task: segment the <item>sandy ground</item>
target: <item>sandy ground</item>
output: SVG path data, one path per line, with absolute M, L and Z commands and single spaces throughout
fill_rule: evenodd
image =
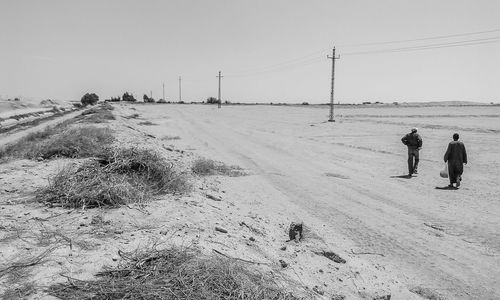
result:
M 452 107 L 337 109 L 337 123 L 326 123 L 328 110 L 322 107 L 225 106 L 221 109 L 200 105 L 120 105 L 115 112 L 119 119 L 107 125 L 119 132 L 121 143 L 149 145 L 187 168 L 196 157 L 205 157 L 244 167 L 250 175 L 239 177 L 213 176 L 193 179 L 194 191 L 188 195 L 166 196 L 143 207 L 133 206 L 110 210 L 76 210 L 50 209 L 33 201 L 34 191 L 68 161 L 62 160 L 35 162 L 22 160 L 3 164 L 0 175 L 0 211 L 3 234 L 0 240 L 0 264 L 51 249 L 51 259 L 35 266 L 19 281 L 34 282 L 39 286 L 66 280 L 62 275 L 83 279 L 91 278 L 102 266 L 115 264 L 118 250 L 131 250 L 157 237 L 168 242 L 197 244 L 208 252 L 214 249 L 229 256 L 266 264 L 264 270 L 307 289 L 300 288 L 312 298 L 330 299 L 336 295 L 344 295 L 348 299 L 383 299 L 389 295 L 394 299 L 500 299 L 500 205 L 497 187 L 500 147 L 500 107 Z M 439 177 L 444 152 L 453 132 L 459 132 L 469 154 L 462 187 L 457 190 L 443 189 L 449 182 Z M 406 178 L 406 149 L 399 139 L 416 125 L 424 140 L 418 177 Z M 287 226 L 294 220 L 302 220 L 306 226 L 305 239 L 299 243 L 287 242 Z M 315 253 L 331 250 L 346 260 L 345 264 L 335 263 Z M 53 249 L 40 242 L 42 236 L 59 248 Z M 46 299 L 46 295 L 38 291 L 31 299 Z M 215 225 L 227 229 L 227 234 L 214 231 Z M 121 118 L 138 112 L 140 119 Z M 280 258 L 288 263 L 288 267 L 280 270 Z M 63 241 L 69 237 L 74 246 L 70 249 Z M 10 286 L 15 284 L 4 277 L 1 283 Z M 145 120 L 153 122 L 152 126 L 138 125 Z M 212 201 L 207 195 L 219 197 L 222 201 Z

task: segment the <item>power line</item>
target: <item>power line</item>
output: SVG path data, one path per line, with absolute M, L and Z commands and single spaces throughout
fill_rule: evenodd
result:
M 476 45 L 496 43 L 500 43 L 500 35 L 499 37 L 495 37 L 479 39 L 467 40 L 459 41 L 444 43 L 438 43 L 407 47 L 376 50 L 372 50 L 355 52 L 347 52 L 342 55 L 359 55 L 370 54 L 383 53 L 404 52 L 424 50 L 446 48 L 455 47 Z
M 306 62 L 312 59 L 316 59 L 320 53 L 323 54 L 327 50 L 330 48 L 326 48 L 304 56 L 274 64 L 262 67 L 233 72 L 234 73 L 229 73 L 229 76 L 245 76 L 245 74 L 250 73 L 258 73 L 267 71 L 267 69 L 271 69 L 285 65 L 290 64 L 305 62 Z M 227 73 L 226 76 L 228 75 Z
M 225 75 L 228 77 L 235 78 L 242 77 L 246 77 L 269 73 L 281 71 L 288 69 L 293 68 L 310 65 L 315 64 L 322 61 L 324 57 L 315 57 L 305 61 L 299 62 L 293 63 L 295 64 L 284 65 L 280 67 L 276 67 L 271 69 L 253 72 L 237 75 Z
M 413 39 L 409 39 L 390 41 L 375 42 L 346 45 L 341 45 L 341 47 L 355 47 L 368 46 L 399 43 L 411 42 L 431 40 L 451 38 L 454 37 L 466 36 L 483 34 L 487 33 L 500 32 L 500 29 L 492 29 L 494 30 L 479 31 L 475 32 L 463 33 L 447 35 L 443 35 L 428 37 L 419 38 Z

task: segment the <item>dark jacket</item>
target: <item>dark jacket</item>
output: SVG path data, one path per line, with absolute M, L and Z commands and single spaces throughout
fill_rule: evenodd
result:
M 406 134 L 402 139 L 401 138 L 402 143 L 410 148 L 416 149 L 422 147 L 422 139 L 418 133 L 412 133 L 414 132 Z
M 467 156 L 465 147 L 463 143 L 459 141 L 453 141 L 449 143 L 447 150 L 444 156 L 444 160 L 445 162 L 449 161 L 451 163 L 467 164 Z

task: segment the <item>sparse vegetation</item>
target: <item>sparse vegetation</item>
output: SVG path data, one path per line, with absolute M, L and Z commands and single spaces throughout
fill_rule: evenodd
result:
M 166 141 L 173 140 L 177 140 L 182 139 L 178 136 L 165 136 L 160 139 Z
M 240 167 L 236 166 L 228 166 L 221 162 L 217 162 L 213 160 L 202 158 L 198 158 L 200 159 L 195 160 L 193 164 L 191 169 L 193 173 L 203 176 L 212 175 L 224 175 L 234 177 L 246 175 L 246 173 Z
M 0 158 L 11 157 L 17 158 L 40 159 L 48 159 L 54 157 L 63 157 L 80 158 L 93 156 L 101 152 L 104 147 L 112 143 L 114 139 L 110 129 L 104 128 L 99 128 L 91 126 L 74 128 L 67 129 L 68 122 L 52 127 L 48 127 L 41 131 L 32 133 L 13 144 L 9 144 L 4 148 L 0 150 Z
M 144 125 L 149 126 L 156 125 L 158 124 L 148 121 L 142 121 L 144 122 L 139 122 L 138 125 Z
M 39 201 L 53 205 L 71 208 L 87 208 L 109 206 L 113 207 L 134 202 L 145 202 L 155 194 L 166 193 L 181 193 L 189 190 L 189 184 L 185 175 L 175 170 L 174 166 L 158 153 L 148 149 L 130 148 L 113 148 L 109 147 L 98 154 L 97 158 L 79 165 L 73 164 L 65 167 L 49 181 L 49 186 L 39 191 L 37 197 Z
M 99 279 L 91 281 L 71 280 L 66 283 L 51 285 L 48 290 L 49 294 L 62 299 L 141 299 L 146 300 L 153 299 L 217 299 L 234 300 L 246 299 L 250 300 L 265 299 L 283 300 L 288 299 L 298 299 L 277 283 L 269 276 L 259 272 L 254 268 L 229 259 L 212 256 L 204 256 L 195 249 L 171 247 L 163 250 L 150 249 L 122 255 L 122 262 L 115 268 L 108 268 L 98 273 Z
M 91 123 L 103 123 L 109 121 L 107 120 L 112 120 L 116 119 L 112 113 L 111 111 L 115 109 L 114 108 L 111 104 L 107 103 L 102 103 L 99 107 L 95 107 L 82 112 L 81 116 L 77 117 L 76 119 L 84 122 Z
M 136 119 L 140 117 L 140 115 L 136 113 L 133 114 L 128 116 L 125 116 L 125 118 L 130 119 Z

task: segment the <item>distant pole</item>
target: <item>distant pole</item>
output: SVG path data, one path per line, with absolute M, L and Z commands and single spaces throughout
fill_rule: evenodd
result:
M 219 75 L 217 76 L 218 78 L 218 108 L 221 108 L 221 78 L 224 76 L 221 76 L 221 71 L 219 71 Z
M 335 122 L 334 117 L 334 84 L 335 64 L 335 60 L 340 58 L 340 56 L 336 57 L 335 54 L 335 47 L 334 47 L 332 52 L 332 56 L 327 56 L 328 59 L 332 59 L 332 65 L 331 84 L 331 90 L 330 105 L 330 109 L 329 122 Z
M 163 82 L 163 98 L 161 99 L 165 100 L 165 85 Z
M 181 86 L 181 76 L 179 76 L 179 102 L 182 101 Z
M 152 91 L 150 91 L 150 97 L 152 100 Z

